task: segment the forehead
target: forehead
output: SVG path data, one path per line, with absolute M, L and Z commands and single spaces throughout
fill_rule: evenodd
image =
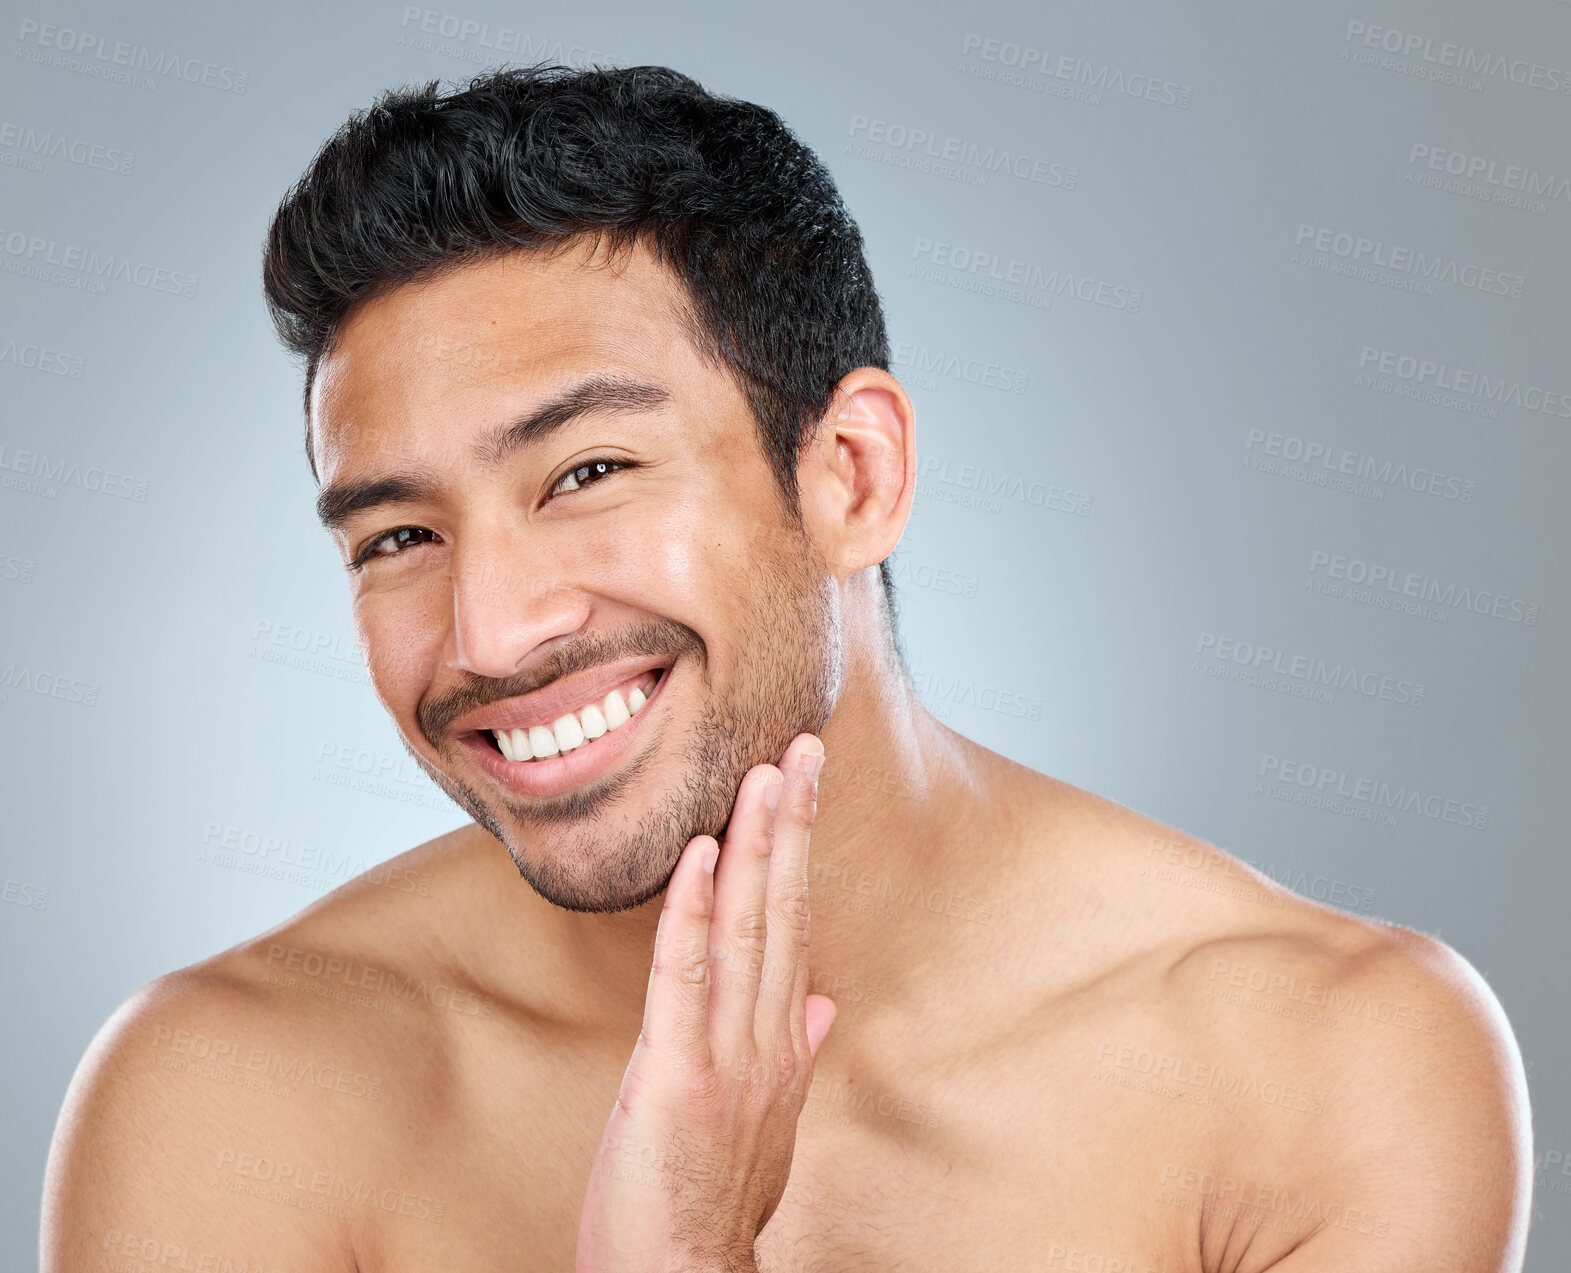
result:
M 417 426 L 480 425 L 576 375 L 596 371 L 620 372 L 658 381 L 676 393 L 723 394 L 717 371 L 701 359 L 683 322 L 692 309 L 681 284 L 640 242 L 613 257 L 584 238 L 553 254 L 522 250 L 463 265 L 359 302 L 343 322 L 332 350 L 321 359 L 312 392 L 310 421 L 320 469 L 334 452 Z

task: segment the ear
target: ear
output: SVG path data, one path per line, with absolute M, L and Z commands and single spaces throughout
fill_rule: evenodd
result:
M 915 487 L 914 407 L 904 389 L 890 373 L 875 367 L 858 367 L 837 383 L 829 409 L 820 421 L 815 439 L 800 458 L 798 477 L 804 519 L 812 539 L 820 545 L 836 578 L 843 580 L 883 561 L 896 547 L 909 518 Z

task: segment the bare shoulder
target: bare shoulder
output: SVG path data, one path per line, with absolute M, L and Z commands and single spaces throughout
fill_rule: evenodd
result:
M 267 933 L 147 984 L 118 1008 L 96 1035 L 77 1068 L 59 1116 L 46 1175 L 41 1246 L 45 1273 L 109 1261 L 157 1259 L 174 1267 L 355 1268 L 355 1233 L 376 1205 L 363 1182 L 387 1176 L 376 1156 L 394 1097 L 443 1064 L 446 1018 L 488 1008 L 482 997 L 453 977 L 433 937 L 446 863 L 440 839 L 358 876 Z
M 1242 1267 L 1301 1273 L 1349 1267 L 1515 1270 L 1523 1259 L 1530 1202 L 1531 1134 L 1524 1066 L 1505 1012 L 1485 978 L 1446 942 L 1402 926 L 1351 914 L 1294 893 L 1222 849 L 1096 797 L 1087 797 L 1087 812 L 1100 825 L 1102 922 L 1132 935 L 1120 946 L 1154 1006 L 1128 1040 L 1101 1059 L 1217 1112 L 1196 1179 L 1227 1180 L 1230 1197 L 1208 1197 L 1201 1243 L 1219 1251 L 1248 1239 L 1253 1260 Z
M 1238 1085 L 1255 1098 L 1221 1151 L 1236 1180 L 1258 1184 L 1253 1208 L 1233 1212 L 1210 1237 L 1215 1244 L 1233 1240 L 1241 1223 L 1252 1236 L 1270 1208 L 1299 1208 L 1298 1225 L 1264 1268 L 1301 1273 L 1345 1267 L 1454 1269 L 1480 1273 L 1519 1269 L 1525 1249 L 1531 1186 L 1531 1123 L 1524 1066 L 1505 1012 L 1487 982 L 1464 957 L 1440 940 L 1394 924 L 1332 913 L 1317 904 L 1293 901 L 1275 931 L 1254 926 L 1208 936 L 1172 968 L 1173 1006 L 1192 1010 L 1217 1054 L 1234 1064 Z

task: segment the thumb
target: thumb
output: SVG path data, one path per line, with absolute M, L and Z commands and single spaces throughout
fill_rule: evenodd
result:
M 807 1038 L 810 1054 L 815 1057 L 821 1043 L 837 1015 L 837 1005 L 829 997 L 818 994 L 808 994 L 805 1000 L 805 1021 Z

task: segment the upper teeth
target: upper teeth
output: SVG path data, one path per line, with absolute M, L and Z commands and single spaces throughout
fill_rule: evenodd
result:
M 539 725 L 523 728 L 491 731 L 503 755 L 510 761 L 525 761 L 552 757 L 572 750 L 618 728 L 643 706 L 657 677 L 653 671 L 642 676 L 624 699 L 619 689 L 613 689 L 600 701 L 558 718 L 549 726 Z

